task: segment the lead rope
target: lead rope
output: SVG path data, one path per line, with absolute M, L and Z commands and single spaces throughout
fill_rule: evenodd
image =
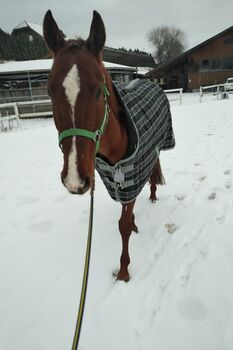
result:
M 74 336 L 72 348 L 72 350 L 77 350 L 78 348 L 79 341 L 81 330 L 84 311 L 86 296 L 88 280 L 89 271 L 90 263 L 91 248 L 92 236 L 93 220 L 94 202 L 94 198 L 95 180 L 93 180 L 93 183 L 90 194 L 90 205 L 89 222 L 88 233 L 86 251 L 85 263 L 83 275 L 83 278 L 81 294 L 80 298 L 78 314 L 77 319 Z

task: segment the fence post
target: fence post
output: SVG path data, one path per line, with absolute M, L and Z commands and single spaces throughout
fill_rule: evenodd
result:
M 19 117 L 19 113 L 17 103 L 15 103 L 13 104 L 15 115 L 18 119 Z
M 202 87 L 200 86 L 199 99 L 201 104 L 202 100 Z
M 179 97 L 180 105 L 182 105 L 182 96 L 183 88 L 181 88 L 180 91 Z

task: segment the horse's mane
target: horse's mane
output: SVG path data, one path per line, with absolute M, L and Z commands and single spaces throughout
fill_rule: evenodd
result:
M 111 77 L 109 73 L 104 66 L 102 59 L 102 56 L 100 61 L 101 69 L 101 70 L 105 78 L 106 84 L 110 95 L 109 96 L 108 101 L 110 108 L 116 117 L 117 116 L 118 116 L 120 112 L 121 109 L 116 97 L 115 91 L 114 90 L 112 81 Z

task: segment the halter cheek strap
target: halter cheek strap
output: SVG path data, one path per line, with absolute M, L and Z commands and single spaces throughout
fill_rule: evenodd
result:
M 98 152 L 100 145 L 100 139 L 104 132 L 108 119 L 109 110 L 109 106 L 107 102 L 107 98 L 109 94 L 106 84 L 105 83 L 103 90 L 104 100 L 105 104 L 104 117 L 102 122 L 100 128 L 95 131 L 92 131 L 84 129 L 78 128 L 74 128 L 66 129 L 60 133 L 59 134 L 59 145 L 61 148 L 61 144 L 64 139 L 65 138 L 75 136 L 79 136 L 84 137 L 90 139 L 96 143 L 96 153 Z

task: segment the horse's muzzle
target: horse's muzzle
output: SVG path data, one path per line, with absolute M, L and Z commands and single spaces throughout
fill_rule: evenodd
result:
M 87 192 L 90 188 L 92 183 L 91 177 L 87 176 L 85 178 L 78 186 L 76 184 L 76 186 L 68 184 L 65 179 L 61 176 L 61 180 L 63 184 L 71 194 L 83 194 Z

